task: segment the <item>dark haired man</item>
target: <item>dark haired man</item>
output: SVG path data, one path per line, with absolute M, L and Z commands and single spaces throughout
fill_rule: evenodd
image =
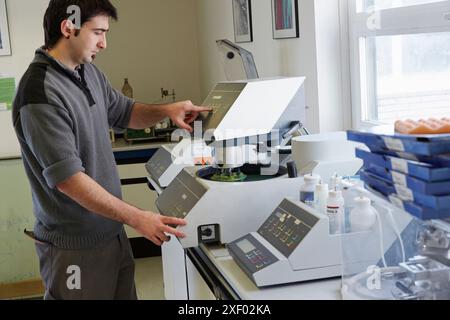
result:
M 168 225 L 184 225 L 184 220 L 161 216 L 151 212 L 145 212 L 122 201 L 120 183 L 109 139 L 109 127 L 144 129 L 169 116 L 179 127 L 192 131 L 190 124 L 200 113 L 211 109 L 195 106 L 189 101 L 165 105 L 149 105 L 135 102 L 113 89 L 102 72 L 91 63 L 97 54 L 106 47 L 106 34 L 109 29 L 109 18 L 117 19 L 117 11 L 108 0 L 51 0 L 44 19 L 45 46 L 37 50 L 35 58 L 21 80 L 13 107 L 13 121 L 21 146 L 24 164 L 31 185 L 36 222 L 34 232 L 42 276 L 46 290 L 45 299 L 137 299 L 134 283 L 134 264 L 129 243 L 122 225 L 127 224 L 158 245 L 168 240 L 167 233 L 181 237 L 185 235 Z

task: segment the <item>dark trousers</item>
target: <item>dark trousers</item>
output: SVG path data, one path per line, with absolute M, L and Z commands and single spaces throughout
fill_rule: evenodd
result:
M 67 300 L 71 299 L 80 300 L 136 300 L 137 298 L 134 280 L 135 266 L 131 246 L 124 230 L 119 235 L 107 244 L 92 249 L 80 250 L 69 250 L 58 248 L 48 243 L 36 242 L 36 249 L 39 259 L 41 276 L 46 290 L 44 300 Z

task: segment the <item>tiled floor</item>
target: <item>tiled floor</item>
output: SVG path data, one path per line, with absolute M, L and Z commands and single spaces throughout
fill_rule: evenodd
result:
M 135 280 L 138 297 L 141 300 L 164 300 L 163 276 L 162 265 L 162 261 L 161 257 L 155 257 L 151 258 L 146 258 L 136 259 L 135 262 L 136 267 L 135 272 Z

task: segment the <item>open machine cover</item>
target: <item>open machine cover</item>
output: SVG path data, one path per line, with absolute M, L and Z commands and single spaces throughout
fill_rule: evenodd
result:
M 218 40 L 216 41 L 223 65 L 226 76 L 228 81 L 244 80 L 251 79 L 255 79 L 259 78 L 257 70 L 252 53 L 240 47 L 228 40 Z

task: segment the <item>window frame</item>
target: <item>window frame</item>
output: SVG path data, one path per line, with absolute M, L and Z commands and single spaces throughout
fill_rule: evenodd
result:
M 348 2 L 348 18 L 350 70 L 352 114 L 352 124 L 354 128 L 366 128 L 382 124 L 381 122 L 368 120 L 368 112 L 377 112 L 376 103 L 375 55 L 366 56 L 370 51 L 374 52 L 374 48 L 370 48 L 365 38 L 377 36 L 407 35 L 411 34 L 445 32 L 450 32 L 450 0 L 433 3 L 380 10 L 372 12 L 357 12 L 357 0 L 343 0 Z M 375 16 L 379 24 L 376 30 L 369 29 L 368 25 L 368 21 L 374 21 Z M 367 59 L 361 59 L 364 55 Z

